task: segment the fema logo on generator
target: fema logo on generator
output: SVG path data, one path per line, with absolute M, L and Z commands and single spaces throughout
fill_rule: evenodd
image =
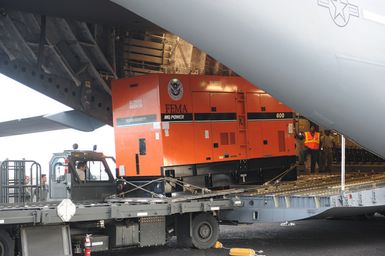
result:
M 181 82 L 178 79 L 174 78 L 173 80 L 172 78 L 168 84 L 168 93 L 170 97 L 171 98 L 176 101 L 180 100 L 183 96 L 183 86 Z

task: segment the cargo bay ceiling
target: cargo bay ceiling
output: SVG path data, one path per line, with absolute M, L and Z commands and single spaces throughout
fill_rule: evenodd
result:
M 12 78 L 76 110 L 91 116 L 97 120 L 107 124 L 112 124 L 110 80 L 149 73 L 172 73 L 234 75 L 232 71 L 189 43 L 129 11 L 107 0 L 68 0 L 64 1 L 54 0 L 0 0 L 0 73 Z

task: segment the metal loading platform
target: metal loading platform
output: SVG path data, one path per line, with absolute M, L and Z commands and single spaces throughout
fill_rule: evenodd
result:
M 76 222 L 118 219 L 130 219 L 146 217 L 152 217 L 167 216 L 177 214 L 204 212 L 211 212 L 223 210 L 231 210 L 241 206 L 241 201 L 237 198 L 228 198 L 219 196 L 219 198 L 206 198 L 197 196 L 189 198 L 172 200 L 168 200 L 149 198 L 131 198 L 119 200 L 111 200 L 105 203 L 80 203 L 74 204 L 70 201 L 70 208 L 67 204 L 64 210 L 67 215 L 67 219 L 63 219 L 60 215 L 58 210 L 60 206 L 59 202 L 55 203 L 54 202 L 42 204 L 36 203 L 17 205 L 5 204 L 0 207 L 0 224 L 4 225 L 11 224 L 56 224 Z M 72 214 L 67 213 L 72 211 Z
M 239 197 L 243 204 L 242 208 L 221 212 L 221 219 L 224 221 L 230 221 L 240 223 L 279 222 L 299 220 L 313 218 L 329 218 L 342 217 L 371 214 L 376 212 L 381 213 L 385 212 L 385 173 L 355 173 L 346 175 L 345 190 L 341 192 L 341 176 L 337 174 L 304 176 L 299 176 L 297 181 L 266 184 L 256 187 L 245 188 L 245 192 L 239 195 Z

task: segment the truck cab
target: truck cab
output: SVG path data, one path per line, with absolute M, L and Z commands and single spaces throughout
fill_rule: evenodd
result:
M 108 163 L 115 161 L 112 157 L 107 157 L 102 153 L 90 151 L 67 150 L 61 153 L 55 153 L 50 161 L 49 168 L 49 200 L 56 201 L 68 198 L 74 201 L 88 201 L 101 202 L 105 200 L 105 198 L 116 193 L 116 182 Z M 82 170 L 77 169 L 79 166 L 83 166 Z

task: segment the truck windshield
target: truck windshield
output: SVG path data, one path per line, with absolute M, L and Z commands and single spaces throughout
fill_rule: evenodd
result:
M 76 161 L 76 171 L 79 177 L 80 181 L 109 181 L 110 179 L 109 173 L 107 168 L 106 167 L 104 162 L 99 160 L 90 160 L 85 162 L 83 161 Z

